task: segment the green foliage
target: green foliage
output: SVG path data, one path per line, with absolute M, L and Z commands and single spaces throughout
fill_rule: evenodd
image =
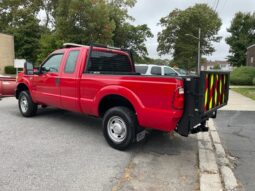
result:
M 109 15 L 109 10 L 107 5 L 105 1 L 103 0 L 94 1 L 90 0 L 70 0 L 68 1 L 60 1 L 56 10 L 55 22 L 56 24 L 56 34 L 59 39 L 63 42 L 73 42 L 83 44 L 87 44 L 91 42 L 106 44 L 112 44 L 112 33 L 115 27 L 114 22 L 110 20 Z
M 235 88 L 231 89 L 241 94 L 254 100 L 255 102 L 255 88 L 246 88 L 240 87 L 242 88 Z
M 148 57 L 136 57 L 135 59 L 135 63 L 144 64 L 149 64 L 164 65 L 169 65 L 170 67 L 171 61 L 172 60 L 166 59 L 155 59 Z
M 15 45 L 15 51 L 16 57 L 26 59 L 30 61 L 35 61 L 37 57 L 37 51 L 39 47 L 39 41 L 41 33 L 41 29 L 39 25 L 39 20 L 35 17 L 39 9 L 35 6 L 31 6 L 34 5 L 30 1 L 26 0 L 4 0 L 0 5 L 0 32 L 14 35 Z
M 4 70 L 5 68 L 5 74 L 16 74 L 16 69 L 12 66 L 5 66 Z
M 64 42 L 70 42 L 82 44 L 98 43 L 112 45 L 127 48 L 132 48 L 137 53 L 135 57 L 145 57 L 148 53 L 145 44 L 146 39 L 153 36 L 147 25 L 133 25 L 129 23 L 134 19 L 128 13 L 128 9 L 135 5 L 136 0 L 86 0 L 68 0 L 64 1 L 56 0 L 52 1 L 48 0 L 4 0 L 0 2 L 0 32 L 11 34 L 15 36 L 15 45 L 16 57 L 23 58 L 33 62 L 40 62 L 51 52 L 55 49 L 61 47 Z M 40 20 L 37 19 L 39 11 L 43 12 L 46 16 Z
M 253 82 L 254 87 L 255 85 L 255 78 L 254 76 L 252 83 Z
M 231 55 L 228 56 L 228 59 L 231 64 L 235 66 L 245 66 L 246 64 L 246 57 L 247 47 L 250 45 L 255 43 L 255 32 L 254 34 L 255 28 L 255 11 L 253 14 L 249 13 L 244 13 L 238 12 L 235 16 L 231 23 L 231 25 L 228 31 L 231 35 L 230 37 L 226 38 L 226 42 L 230 47 L 230 51 Z
M 220 65 L 218 64 L 217 64 L 213 66 L 213 69 L 218 70 L 220 69 Z
M 116 36 L 114 38 L 114 46 L 119 47 L 127 48 L 131 48 L 136 54 L 136 56 L 140 57 L 144 57 L 148 54 L 145 42 L 147 38 L 153 37 L 153 35 L 147 25 L 142 25 L 134 26 L 128 23 L 126 23 L 122 26 L 122 29 L 117 29 L 119 30 L 114 32 L 116 32 Z
M 110 18 L 113 22 L 114 20 L 115 28 L 113 32 L 113 45 L 117 47 L 130 48 L 134 50 L 137 55 L 135 56 L 141 59 L 142 59 L 148 55 L 147 49 L 145 45 L 146 38 L 150 38 L 154 36 L 153 35 L 147 25 L 139 25 L 135 26 L 129 23 L 130 20 L 135 20 L 130 16 L 128 14 L 128 8 L 130 8 L 134 6 L 136 2 L 136 0 L 125 0 L 127 1 L 119 0 L 114 0 L 116 1 L 111 1 L 108 5 L 110 12 Z
M 188 69 L 193 68 L 196 66 L 197 55 L 198 51 L 198 39 L 193 38 L 190 36 L 185 35 L 187 34 L 192 35 L 198 38 L 198 29 L 201 28 L 201 55 L 208 55 L 214 52 L 215 50 L 212 46 L 212 42 L 219 42 L 221 38 L 217 34 L 222 24 L 220 19 L 215 11 L 206 4 L 196 4 L 195 6 L 187 8 L 186 10 L 182 10 L 176 9 L 169 13 L 169 15 L 160 19 L 160 24 L 163 28 L 162 32 L 158 33 L 158 42 L 159 44 L 157 49 L 160 55 L 167 54 L 172 54 L 174 58 L 174 61 L 179 67 Z
M 236 85 L 252 85 L 253 78 L 255 78 L 255 67 L 251 67 L 245 66 L 246 67 L 242 67 L 236 68 L 232 73 L 231 71 L 230 80 L 231 84 Z
M 39 41 L 39 47 L 38 52 L 36 65 L 39 65 L 48 55 L 56 49 L 62 46 L 62 41 L 58 39 L 55 33 L 50 33 L 49 31 L 45 30 L 45 31 L 41 36 L 40 40 Z

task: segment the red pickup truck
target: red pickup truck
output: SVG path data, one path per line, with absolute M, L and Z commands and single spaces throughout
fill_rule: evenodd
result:
M 132 52 L 124 49 L 118 49 L 113 47 L 94 45 L 89 46 L 66 43 L 63 48 L 55 51 L 49 55 L 39 68 L 34 68 L 32 64 L 26 63 L 24 68 L 24 72 L 19 73 L 17 80 L 16 97 L 19 101 L 19 108 L 22 115 L 26 117 L 34 116 L 37 111 L 38 105 L 44 106 L 52 106 L 97 117 L 103 118 L 103 129 L 104 135 L 109 145 L 117 149 L 122 150 L 126 149 L 131 143 L 144 137 L 145 130 L 150 129 L 155 129 L 169 132 L 175 130 L 183 136 L 188 136 L 188 134 L 206 130 L 205 123 L 210 117 L 215 117 L 217 109 L 227 104 L 229 73 L 207 72 L 201 72 L 200 76 L 187 77 L 155 76 L 143 76 L 136 73 L 133 61 Z

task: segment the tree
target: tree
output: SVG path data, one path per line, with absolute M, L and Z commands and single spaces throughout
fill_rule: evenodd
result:
M 104 0 L 92 1 L 94 0 L 71 0 L 67 1 L 60 1 L 56 13 L 55 19 L 57 36 L 64 42 L 73 42 L 83 44 L 88 44 L 91 42 L 106 44 L 112 44 L 112 33 L 115 27 L 114 22 L 110 21 L 109 15 L 109 11 L 107 5 Z
M 195 6 L 187 8 L 186 10 L 182 10 L 176 9 L 169 13 L 169 15 L 160 19 L 160 24 L 163 28 L 162 32 L 158 32 L 158 42 L 159 44 L 157 50 L 160 55 L 167 54 L 173 54 L 173 62 L 177 64 L 180 67 L 188 69 L 194 68 L 196 66 L 196 62 L 198 49 L 198 40 L 185 34 L 189 34 L 198 37 L 198 29 L 200 28 L 202 32 L 201 35 L 201 55 L 208 55 L 212 54 L 215 50 L 212 45 L 212 42 L 220 42 L 221 37 L 217 35 L 222 23 L 217 13 L 213 10 L 206 4 L 196 4 Z
M 106 44 L 112 44 L 113 31 L 115 27 L 114 22 L 111 21 L 109 15 L 109 10 L 105 0 L 100 0 L 96 1 L 90 0 L 77 0 L 55 1 L 54 2 L 46 0 L 41 1 L 41 5 L 47 16 L 44 25 L 44 33 L 40 40 L 40 53 L 38 56 L 38 61 L 40 62 L 51 52 L 55 49 L 62 46 L 63 43 L 67 42 L 71 42 L 81 44 L 99 43 Z
M 171 60 L 167 59 L 156 59 L 145 56 L 146 57 L 140 57 L 136 59 L 137 63 L 142 64 L 149 64 L 162 65 L 166 65 L 170 66 L 171 64 Z
M 146 56 L 148 53 L 145 44 L 146 39 L 153 36 L 147 25 L 142 25 L 134 26 L 128 22 L 134 19 L 128 15 L 128 8 L 132 8 L 135 4 L 137 0 L 113 0 L 109 1 L 103 0 L 98 1 L 86 0 L 78 0 L 58 1 L 57 6 L 56 4 L 52 4 L 47 0 L 43 0 L 43 7 L 49 7 L 53 10 L 47 10 L 50 19 L 50 23 L 52 23 L 53 28 L 48 27 L 49 32 L 43 35 L 40 43 L 43 47 L 48 44 L 52 45 L 52 47 L 42 49 L 42 54 L 38 57 L 43 58 L 43 54 L 48 54 L 48 51 L 52 50 L 59 46 L 64 42 L 73 42 L 83 44 L 90 44 L 90 42 L 112 45 L 117 47 L 130 48 L 135 51 L 135 59 Z M 53 34 L 54 38 L 51 37 Z
M 70 42 L 82 44 L 98 43 L 112 45 L 125 48 L 131 48 L 136 51 L 135 58 L 143 57 L 148 54 L 145 44 L 146 39 L 153 36 L 147 25 L 140 25 L 136 26 L 129 23 L 134 19 L 128 13 L 128 9 L 135 5 L 136 0 L 67 0 L 63 1 L 57 0 L 4 0 L 0 2 L 0 31 L 14 35 L 15 39 L 15 44 L 16 56 L 27 59 L 32 61 L 36 60 L 40 62 L 51 52 L 55 49 L 61 47 L 64 42 Z M 37 18 L 39 13 L 45 15 L 40 21 Z
M 148 55 L 147 49 L 145 43 L 146 39 L 152 37 L 153 37 L 153 35 L 147 25 L 141 25 L 135 26 L 128 23 L 126 23 L 123 27 L 122 29 L 126 29 L 122 31 L 124 31 L 125 32 L 120 34 L 116 33 L 117 37 L 119 35 L 123 35 L 122 39 L 121 39 L 118 41 L 114 41 L 114 46 L 133 49 L 132 50 L 135 52 L 135 58 L 138 59 L 138 57 L 144 57 Z
M 226 38 L 227 45 L 228 43 L 230 47 L 230 53 L 232 54 L 228 56 L 228 58 L 229 62 L 235 66 L 242 66 L 246 65 L 246 55 L 247 47 L 255 43 L 255 12 L 253 13 L 245 13 L 237 12 L 235 16 L 231 23 L 231 27 L 227 31 L 232 35 Z
M 136 54 L 135 56 L 135 60 L 138 60 L 143 58 L 147 56 L 148 54 L 147 49 L 145 43 L 146 39 L 149 38 L 153 37 L 153 35 L 147 25 L 144 24 L 135 26 L 129 23 L 129 21 L 133 21 L 135 19 L 128 15 L 128 8 L 132 8 L 135 4 L 137 0 L 110 0 L 108 6 L 109 6 L 110 14 L 110 18 L 115 24 L 115 29 L 113 32 L 113 45 L 117 47 L 129 48 L 133 50 Z
M 14 36 L 15 44 L 15 56 L 18 58 L 24 58 L 30 61 L 34 62 L 37 57 L 37 51 L 39 46 L 39 42 L 41 31 L 41 29 L 39 25 L 39 21 L 36 17 L 39 10 L 28 0 L 4 0 L 0 5 L 0 32 L 11 34 Z

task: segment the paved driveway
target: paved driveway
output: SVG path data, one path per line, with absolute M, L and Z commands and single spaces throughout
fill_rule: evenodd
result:
M 52 108 L 44 109 L 40 109 L 37 116 L 33 118 L 23 118 L 19 113 L 17 106 L 17 101 L 13 98 L 4 98 L 0 103 L 0 191 L 11 190 L 79 190 L 99 191 L 116 190 L 195 190 L 199 189 L 198 180 L 197 157 L 197 141 L 195 137 L 184 138 L 177 135 L 172 135 L 159 133 L 155 133 L 145 142 L 137 144 L 127 151 L 121 152 L 113 149 L 108 146 L 103 137 L 101 127 L 101 121 L 78 114 Z

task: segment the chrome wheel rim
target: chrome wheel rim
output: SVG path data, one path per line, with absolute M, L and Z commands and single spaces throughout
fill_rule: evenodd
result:
M 22 112 L 25 113 L 27 112 L 28 108 L 28 102 L 26 97 L 24 96 L 22 96 L 20 102 L 20 107 Z
M 125 140 L 125 139 L 127 135 L 127 129 L 126 124 L 123 119 L 117 116 L 114 116 L 110 118 L 107 125 L 107 130 L 108 134 L 112 141 L 116 143 L 120 143 Z

